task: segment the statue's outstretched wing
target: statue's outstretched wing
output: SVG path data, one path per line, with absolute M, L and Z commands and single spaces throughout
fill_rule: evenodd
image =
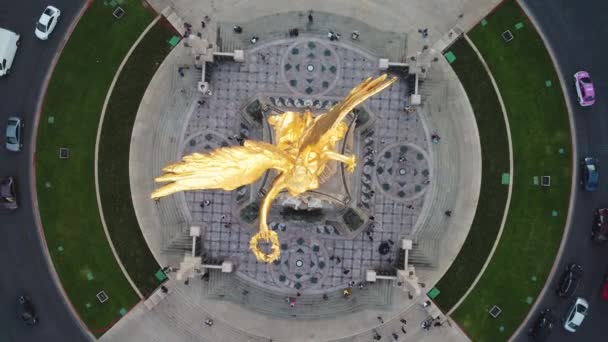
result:
M 293 164 L 293 160 L 284 152 L 269 143 L 246 140 L 243 146 L 223 147 L 206 154 L 194 153 L 183 157 L 182 161 L 163 168 L 164 174 L 156 178 L 155 182 L 171 182 L 155 190 L 151 195 L 151 198 L 160 198 L 183 190 L 214 189 L 232 190 L 244 185 L 253 183 L 269 169 L 276 169 L 283 172 L 289 169 Z
M 303 136 L 300 145 L 300 152 L 307 146 L 316 144 L 325 133 L 329 131 L 342 121 L 350 111 L 370 97 L 383 90 L 396 81 L 396 77 L 388 78 L 385 74 L 375 79 L 368 78 L 356 87 L 352 89 L 350 93 L 340 102 L 334 106 L 326 113 L 316 118 L 315 122 L 310 126 Z

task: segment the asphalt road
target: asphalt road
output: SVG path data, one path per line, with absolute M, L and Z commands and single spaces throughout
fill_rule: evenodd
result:
M 2 135 L 0 150 L 0 176 L 11 175 L 16 177 L 18 184 L 18 198 L 20 207 L 16 212 L 0 215 L 0 258 L 5 264 L 0 276 L 0 341 L 84 341 L 88 339 L 83 333 L 63 301 L 51 275 L 41 247 L 40 238 L 34 219 L 29 181 L 33 171 L 29 161 L 34 147 L 29 145 L 32 135 L 32 124 L 43 81 L 60 41 L 75 16 L 83 1 L 54 0 L 53 4 L 63 12 L 50 39 L 44 42 L 36 39 L 34 35 L 34 25 L 48 2 L 39 0 L 26 1 L 0 1 L 0 27 L 13 31 L 21 35 L 21 44 L 19 48 L 9 76 L 0 78 L 0 131 Z M 25 120 L 24 149 L 19 153 L 9 153 L 4 147 L 4 129 L 9 115 L 19 115 Z M 35 327 L 25 326 L 18 315 L 17 297 L 25 292 L 30 296 L 37 311 L 40 321 Z
M 605 55 L 608 51 L 608 26 L 605 22 L 608 15 L 608 0 L 524 0 L 537 20 L 554 51 L 573 101 L 572 105 L 577 137 L 576 141 L 580 157 L 591 156 L 598 157 L 600 166 L 600 189 L 592 194 L 577 188 L 572 227 L 567 237 L 567 243 L 556 277 L 551 282 L 552 289 L 542 298 L 539 309 L 552 308 L 557 315 L 559 323 L 554 329 L 548 341 L 608 341 L 608 303 L 600 299 L 600 289 L 603 278 L 608 273 L 608 245 L 597 245 L 590 240 L 591 227 L 593 219 L 593 207 L 608 207 L 608 144 L 608 66 Z M 583 324 L 575 334 L 564 331 L 562 320 L 574 299 L 559 300 L 553 290 L 566 265 L 571 262 L 579 263 L 585 270 L 582 283 L 573 297 L 582 297 L 588 300 L 590 304 L 589 313 Z M 586 70 L 591 74 L 596 90 L 596 102 L 591 108 L 581 108 L 576 101 L 576 94 L 573 85 L 573 74 L 579 70 Z M 524 332 L 515 340 L 520 341 L 532 340 Z M 531 319 L 536 319 L 537 313 Z

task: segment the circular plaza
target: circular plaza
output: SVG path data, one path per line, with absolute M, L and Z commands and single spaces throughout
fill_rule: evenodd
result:
M 438 320 L 448 320 L 436 306 L 421 311 L 420 306 L 459 252 L 472 221 L 479 192 L 481 158 L 477 126 L 465 93 L 446 62 L 432 54 L 408 60 L 404 34 L 380 30 L 362 22 L 328 13 L 315 13 L 314 23 L 300 12 L 289 12 L 238 23 L 217 21 L 215 37 L 193 33 L 185 37 L 170 53 L 153 77 L 139 107 L 130 148 L 130 179 L 135 211 L 148 246 L 169 277 L 168 294 L 159 292 L 146 301 L 155 318 L 146 324 L 169 324 L 166 336 L 199 336 L 204 341 L 205 327 L 182 322 L 212 318 L 218 339 L 223 333 L 242 334 L 242 340 L 271 340 L 309 341 L 342 339 L 365 340 L 374 335 L 378 322 L 430 314 Z M 232 190 L 188 190 L 153 201 L 150 197 L 162 168 L 192 153 L 208 153 L 221 148 L 239 146 L 249 139 L 274 144 L 278 143 L 268 120 L 286 112 L 312 112 L 313 118 L 330 110 L 364 79 L 386 74 L 397 79 L 391 86 L 364 102 L 345 117 L 347 131 L 335 152 L 356 156 L 356 168 L 351 174 L 342 163 L 331 161 L 319 177 L 319 188 L 294 198 L 286 192 L 279 193 L 268 214 L 268 226 L 280 238 L 280 258 L 271 263 L 259 262 L 249 248 L 250 238 L 258 231 L 260 199 L 268 192 L 276 173 L 268 171 L 255 182 Z M 359 28 L 357 36 L 327 39 L 326 23 L 333 23 L 342 33 Z M 299 20 L 298 31 L 279 32 L 282 24 Z M 255 43 L 233 27 L 237 26 L 247 32 L 257 27 Z M 269 322 L 285 324 L 268 331 Z M 329 324 L 340 325 L 340 329 L 324 329 Z M 271 21 L 279 23 L 271 28 L 264 23 Z

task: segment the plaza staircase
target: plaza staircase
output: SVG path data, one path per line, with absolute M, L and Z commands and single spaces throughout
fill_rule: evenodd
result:
M 172 93 L 167 95 L 169 100 L 156 125 L 156 132 L 153 143 L 152 169 L 156 177 L 165 165 L 174 162 L 178 159 L 180 138 L 184 122 L 193 104 L 196 90 L 195 82 L 198 72 L 194 69 L 184 70 L 185 77 L 180 76 L 176 68 L 175 72 L 172 72 Z M 182 193 L 160 199 L 156 204 L 159 216 L 163 229 L 161 228 L 163 252 L 171 254 L 183 254 L 183 250 L 180 246 L 184 243 L 184 233 L 188 226 L 188 216 L 185 211 L 186 207 Z M 191 239 L 189 245 L 191 246 Z
M 240 35 L 238 36 L 232 33 L 231 28 L 227 25 L 218 25 L 216 43 L 220 52 L 232 52 L 239 49 L 244 49 L 244 45 L 241 38 L 239 40 Z
M 407 47 L 407 39 L 403 38 L 392 42 L 388 44 L 384 47 L 384 51 L 383 58 L 388 58 L 390 62 L 409 63 L 406 59 Z
M 348 298 L 344 298 L 341 290 L 326 293 L 329 298 L 323 299 L 322 293 L 316 294 L 303 294 L 297 298 L 294 290 L 283 292 L 286 290 L 265 288 L 250 281 L 237 274 L 227 274 L 212 270 L 208 282 L 202 282 L 202 292 L 207 297 L 228 300 L 268 316 L 273 316 L 290 319 L 320 319 L 333 317 L 358 311 L 367 308 L 390 307 L 393 296 L 393 287 L 391 282 L 381 281 L 374 283 L 369 283 L 361 290 L 355 286 L 352 295 Z M 295 307 L 291 307 L 286 301 L 287 295 L 297 299 Z

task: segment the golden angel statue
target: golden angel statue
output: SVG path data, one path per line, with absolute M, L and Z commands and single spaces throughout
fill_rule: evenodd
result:
M 313 118 L 312 113 L 308 110 L 303 113 L 289 112 L 267 118 L 275 134 L 275 145 L 259 141 L 245 140 L 243 146 L 222 147 L 205 154 L 195 153 L 183 157 L 183 161 L 163 167 L 164 174 L 156 178 L 155 182 L 170 182 L 152 192 L 151 198 L 160 198 L 183 190 L 213 189 L 233 190 L 241 186 L 254 183 L 269 169 L 278 170 L 278 175 L 274 180 L 259 209 L 259 231 L 250 239 L 250 249 L 258 260 L 269 263 L 281 257 L 277 232 L 268 229 L 267 216 L 273 201 L 280 192 L 286 189 L 291 196 L 297 196 L 307 191 L 316 189 L 320 186 L 318 177 L 322 174 L 329 160 L 334 160 L 346 164 L 347 170 L 353 172 L 356 164 L 355 155 L 347 156 L 335 152 L 337 142 L 344 138 L 348 126 L 342 121 L 355 107 L 370 97 L 391 85 L 396 79 L 383 75 L 375 79 L 368 78 L 352 90 L 346 97 L 327 112 Z M 260 239 L 271 244 L 269 253 L 264 252 L 259 246 Z

